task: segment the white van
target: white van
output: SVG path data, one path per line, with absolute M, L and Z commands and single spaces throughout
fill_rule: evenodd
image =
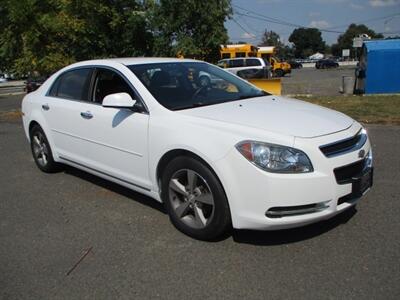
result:
M 271 78 L 272 76 L 270 63 L 262 58 L 252 57 L 248 57 L 246 58 L 239 58 L 223 59 L 218 62 L 218 66 L 225 68 L 230 72 L 241 77 L 245 79 L 258 78 Z

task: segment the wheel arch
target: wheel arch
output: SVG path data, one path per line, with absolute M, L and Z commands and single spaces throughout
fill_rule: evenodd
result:
M 36 120 L 31 120 L 29 124 L 28 129 L 29 137 L 31 132 L 31 131 L 34 126 L 37 125 L 43 129 L 40 125 Z
M 181 148 L 177 148 L 179 149 L 174 149 L 170 150 L 163 155 L 160 159 L 157 165 L 156 170 L 156 177 L 158 186 L 160 187 L 160 181 L 164 171 L 169 162 L 178 157 L 190 157 L 195 159 L 205 164 L 216 176 L 218 179 L 218 177 L 211 165 L 204 159 L 197 154 L 189 150 Z
M 157 185 L 160 191 L 161 189 L 161 178 L 165 169 L 169 162 L 178 157 L 190 157 L 199 161 L 205 165 L 215 176 L 218 181 L 221 185 L 226 197 L 228 200 L 228 207 L 229 205 L 229 199 L 227 194 L 223 183 L 215 169 L 207 160 L 192 151 L 186 149 L 180 148 L 170 150 L 163 155 L 158 162 L 156 169 L 156 175 Z
M 56 150 L 52 135 L 50 133 L 50 128 L 48 128 L 44 118 L 43 118 L 38 114 L 37 113 L 32 115 L 30 119 L 27 123 L 26 131 L 29 142 L 30 142 L 30 135 L 32 128 L 36 125 L 38 125 L 43 131 L 49 143 L 52 150 L 53 157 L 55 161 L 59 161 L 58 156 L 58 154 Z

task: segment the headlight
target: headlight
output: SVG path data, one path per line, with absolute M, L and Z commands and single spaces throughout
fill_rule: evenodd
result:
M 289 147 L 253 141 L 244 141 L 236 145 L 237 150 L 247 159 L 258 167 L 268 172 L 281 173 L 303 173 L 312 172 L 313 170 L 312 164 L 306 154 L 300 150 Z

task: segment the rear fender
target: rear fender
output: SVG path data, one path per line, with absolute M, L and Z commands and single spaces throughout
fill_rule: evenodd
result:
M 36 110 L 34 110 L 30 115 L 27 131 L 30 127 L 33 121 L 39 124 L 45 134 L 47 139 L 49 143 L 53 154 L 53 158 L 55 161 L 59 161 L 58 153 L 53 138 L 52 139 L 51 129 L 42 114 Z M 30 134 L 31 133 L 27 132 L 28 138 L 30 142 Z

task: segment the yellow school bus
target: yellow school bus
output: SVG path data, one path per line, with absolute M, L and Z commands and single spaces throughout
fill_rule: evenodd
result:
M 277 77 L 281 77 L 286 74 L 291 73 L 291 67 L 289 63 L 285 62 L 281 62 L 275 55 L 275 47 L 256 47 L 250 44 L 233 44 L 229 45 L 221 45 L 220 53 L 221 59 L 225 59 L 241 57 L 258 57 L 263 58 L 270 63 L 273 74 Z
M 272 71 L 276 77 L 281 77 L 285 75 L 286 74 L 291 73 L 291 67 L 289 63 L 285 62 L 281 62 L 278 58 L 274 56 L 275 54 L 275 47 L 271 46 L 266 46 L 268 47 L 258 47 L 257 56 L 266 60 L 270 63 Z
M 242 57 L 256 57 L 257 55 L 257 47 L 254 46 L 250 44 L 236 44 L 232 45 L 221 45 L 220 56 L 221 54 L 221 59 L 235 58 Z

